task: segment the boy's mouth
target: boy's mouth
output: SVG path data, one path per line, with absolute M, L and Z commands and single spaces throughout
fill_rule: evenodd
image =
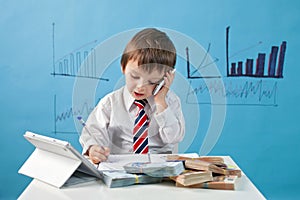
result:
M 136 97 L 140 97 L 144 95 L 144 94 L 136 92 L 134 92 L 134 94 Z

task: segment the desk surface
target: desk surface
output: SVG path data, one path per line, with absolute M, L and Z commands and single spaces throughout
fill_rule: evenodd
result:
M 229 199 L 233 200 L 248 199 L 265 199 L 265 197 L 261 194 L 244 173 L 242 175 L 238 180 L 236 190 L 233 191 L 227 190 L 200 189 L 196 188 L 185 188 L 175 187 L 173 182 L 165 182 L 157 184 L 136 185 L 118 188 L 109 188 L 103 184 L 101 180 L 89 182 L 70 187 L 59 189 L 34 179 L 23 192 L 19 198 L 20 199 L 32 199 L 30 200 L 39 199 L 49 200 L 56 199 L 68 200 L 81 199 L 87 199 L 91 200 L 96 199 L 112 199 L 116 200 L 121 199 L 128 199 L 132 200 L 137 199 L 147 200 L 160 199 L 185 199 L 194 200 L 205 199 Z M 237 166 L 229 156 L 223 156 L 226 163 Z

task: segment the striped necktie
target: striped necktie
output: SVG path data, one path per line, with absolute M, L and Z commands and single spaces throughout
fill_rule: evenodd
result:
M 133 134 L 133 152 L 137 154 L 143 154 L 148 153 L 149 148 L 148 145 L 148 124 L 149 126 L 148 118 L 145 112 L 144 107 L 146 103 L 146 100 L 135 100 L 134 104 L 138 107 L 138 113 L 137 113 L 134 125 Z

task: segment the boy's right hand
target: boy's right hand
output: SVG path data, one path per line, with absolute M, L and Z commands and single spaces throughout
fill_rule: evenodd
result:
M 89 149 L 89 156 L 90 160 L 95 164 L 98 164 L 100 162 L 106 161 L 110 153 L 110 149 L 107 147 L 101 147 L 98 145 L 92 145 Z

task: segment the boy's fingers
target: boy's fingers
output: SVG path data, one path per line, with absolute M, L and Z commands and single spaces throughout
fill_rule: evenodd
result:
M 94 145 L 96 146 L 92 146 L 90 150 L 90 157 L 93 163 L 98 163 L 104 161 L 108 160 L 107 159 L 107 157 L 110 153 L 110 151 L 108 147 L 101 147 L 97 145 L 98 146 Z
M 106 161 L 107 160 L 107 156 L 102 153 L 95 152 L 91 155 L 92 157 L 92 159 L 98 162 Z
M 100 162 L 99 158 L 97 157 L 93 157 L 91 158 L 92 162 L 96 164 Z
M 109 154 L 110 153 L 110 149 L 108 147 L 104 147 L 102 146 L 98 148 L 97 151 L 98 152 L 106 155 L 108 153 Z
M 110 149 L 107 147 L 103 147 L 104 151 L 104 155 L 107 156 L 110 154 Z
M 95 149 L 96 152 L 102 153 L 103 152 L 102 147 L 98 146 L 96 146 Z

